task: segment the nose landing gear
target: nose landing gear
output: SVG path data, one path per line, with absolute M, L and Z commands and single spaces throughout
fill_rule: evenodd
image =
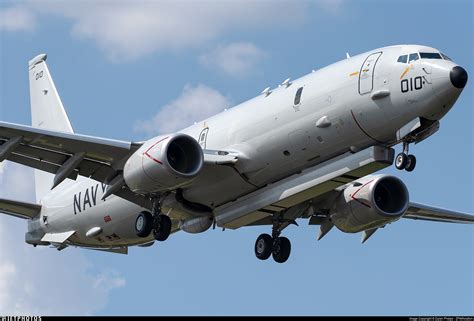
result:
M 416 158 L 414 155 L 408 154 L 409 147 L 409 143 L 407 142 L 403 142 L 403 152 L 399 153 L 396 157 L 395 162 L 395 167 L 400 170 L 406 169 L 405 170 L 409 172 L 410 172 L 414 170 L 416 165 Z

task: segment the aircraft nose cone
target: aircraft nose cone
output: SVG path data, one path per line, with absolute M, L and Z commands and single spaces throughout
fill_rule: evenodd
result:
M 460 89 L 463 89 L 467 83 L 468 77 L 467 73 L 465 69 L 459 66 L 455 66 L 450 72 L 450 79 L 453 86 Z

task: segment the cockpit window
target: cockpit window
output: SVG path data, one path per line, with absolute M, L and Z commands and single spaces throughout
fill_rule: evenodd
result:
M 408 57 L 407 55 L 403 55 L 399 57 L 397 61 L 398 62 L 403 63 L 407 63 L 407 59 Z
M 445 60 L 452 61 L 452 59 L 445 55 L 446 54 L 440 53 L 441 55 Z
M 442 59 L 440 54 L 438 53 L 426 53 L 420 52 L 420 55 L 421 59 Z
M 409 55 L 409 57 L 408 62 L 411 63 L 409 62 L 415 61 L 419 59 L 418 53 L 413 53 Z

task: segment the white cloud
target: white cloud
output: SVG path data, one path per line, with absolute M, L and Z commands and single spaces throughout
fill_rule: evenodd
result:
M 0 197 L 11 199 L 15 199 L 30 202 L 35 202 L 35 193 L 33 181 L 33 170 L 30 168 L 6 161 L 0 163 Z
M 18 4 L 0 11 L 0 30 L 14 31 L 21 30 L 33 30 L 43 18 L 59 17 L 71 21 L 71 34 L 80 39 L 93 41 L 105 54 L 110 60 L 118 62 L 136 59 L 147 55 L 193 48 L 201 48 L 229 33 L 248 31 L 254 32 L 266 32 L 280 28 L 292 28 L 305 22 L 310 15 L 310 10 L 312 6 L 332 14 L 338 13 L 344 4 L 342 0 L 297 1 L 283 0 L 229 0 L 225 1 L 205 0 L 196 1 L 178 0 L 170 0 L 150 1 L 146 0 L 82 1 L 25 0 Z
M 239 43 L 234 43 L 224 46 L 219 46 L 211 52 L 204 54 L 199 57 L 199 62 L 205 66 L 212 68 L 216 68 L 231 76 L 241 76 L 252 71 L 252 70 L 261 59 L 265 57 L 265 52 L 253 44 L 246 42 L 237 42 Z
M 119 288 L 125 286 L 126 284 L 126 280 L 120 276 L 117 272 L 113 271 L 104 271 L 97 275 L 95 279 L 93 287 L 96 289 L 107 292 L 115 288 Z
M 36 17 L 28 8 L 24 7 L 17 6 L 0 10 L 0 31 L 31 31 L 35 29 L 36 23 Z
M 93 314 L 105 307 L 110 291 L 125 286 L 126 282 L 118 273 L 107 268 L 103 269 L 98 267 L 91 263 L 80 249 L 68 248 L 60 252 L 54 249 L 43 247 L 34 248 L 24 242 L 24 234 L 27 228 L 26 221 L 0 214 L 0 310 L 2 315 L 86 315 Z M 27 201 L 34 201 L 34 188 L 32 170 L 10 162 L 4 162 L 3 174 L 0 175 L 0 198 L 12 198 Z
M 200 121 L 221 111 L 231 106 L 230 101 L 224 96 L 216 90 L 207 86 L 201 84 L 195 87 L 186 85 L 180 96 L 161 108 L 150 120 L 138 121 L 135 125 L 135 131 L 140 132 L 144 132 L 150 135 L 161 133 L 169 133 L 174 132 L 194 123 Z
M 112 61 L 123 61 L 136 59 L 143 56 L 155 53 L 166 52 L 206 46 L 210 41 L 215 40 L 229 32 L 256 31 L 268 30 L 272 28 L 298 24 L 305 20 L 310 2 L 282 0 L 277 1 L 257 0 L 235 0 L 219 1 L 211 0 L 189 1 L 166 0 L 156 1 L 137 0 L 97 1 L 50 1 L 44 0 L 40 3 L 33 1 L 25 1 L 22 6 L 25 12 L 34 12 L 38 16 L 55 16 L 72 21 L 71 33 L 78 38 L 93 41 Z

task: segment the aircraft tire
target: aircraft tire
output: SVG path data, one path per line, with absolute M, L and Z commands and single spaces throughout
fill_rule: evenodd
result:
M 273 239 L 270 235 L 266 234 L 262 234 L 257 238 L 254 249 L 256 257 L 261 260 L 265 260 L 269 258 L 272 253 L 273 243 Z
M 171 230 L 171 224 L 172 226 L 171 220 L 168 216 L 161 214 L 155 218 L 155 219 L 153 231 L 154 238 L 158 241 L 164 241 L 169 237 Z
M 395 163 L 395 167 L 400 170 L 401 170 L 405 169 L 406 163 L 407 165 L 408 157 L 405 153 L 400 153 L 396 156 Z
M 291 244 L 288 238 L 284 237 L 279 237 L 276 241 L 273 248 L 272 255 L 275 262 L 279 263 L 283 263 L 287 261 L 290 255 L 291 249 Z
M 406 171 L 410 172 L 414 170 L 416 166 L 416 157 L 413 155 L 408 155 L 407 160 L 407 164 L 406 162 L 405 169 Z
M 137 216 L 135 223 L 135 228 L 137 236 L 143 238 L 149 236 L 150 233 L 153 227 L 153 218 L 151 214 L 151 213 L 144 211 Z

